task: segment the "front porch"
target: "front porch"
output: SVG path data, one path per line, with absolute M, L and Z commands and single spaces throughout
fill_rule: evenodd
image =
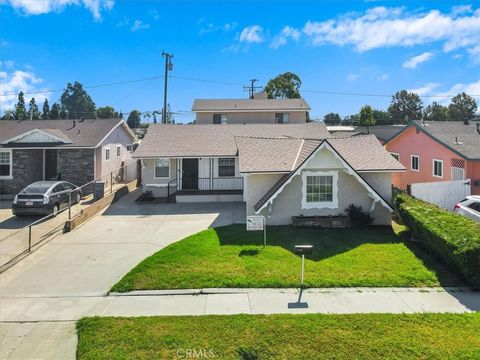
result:
M 206 202 L 229 201 L 243 201 L 244 177 L 238 172 L 238 158 L 210 158 L 167 158 L 144 160 L 144 191 L 154 198 L 163 198 L 168 200 L 168 202 Z

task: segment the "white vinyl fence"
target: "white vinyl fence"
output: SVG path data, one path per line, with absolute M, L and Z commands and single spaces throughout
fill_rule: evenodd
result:
M 452 212 L 455 204 L 464 199 L 466 196 L 471 195 L 471 190 L 470 179 L 464 179 L 466 180 L 445 181 L 422 183 L 416 183 L 411 185 L 411 195 L 422 200 L 435 204 Z

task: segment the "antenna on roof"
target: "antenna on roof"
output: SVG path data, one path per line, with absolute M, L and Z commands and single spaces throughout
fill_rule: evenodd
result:
M 256 89 L 261 89 L 261 86 L 255 86 L 255 83 L 259 81 L 258 79 L 250 79 L 250 85 L 246 86 L 243 86 L 243 90 L 249 92 L 249 99 L 253 99 L 254 98 L 254 94 Z

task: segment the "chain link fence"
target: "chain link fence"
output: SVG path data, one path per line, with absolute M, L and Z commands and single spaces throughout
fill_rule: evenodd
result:
M 68 203 L 64 205 L 56 215 L 51 214 L 36 220 L 16 230 L 8 231 L 4 231 L 8 233 L 0 236 L 0 272 L 20 258 L 31 252 L 34 248 L 47 240 L 51 239 L 60 234 L 63 233 L 66 221 L 71 219 L 80 214 L 82 210 L 91 205 L 104 196 L 112 193 L 121 187 L 137 179 L 139 175 L 139 166 L 136 160 L 77 188 L 70 190 Z M 77 203 L 72 193 L 76 193 L 80 190 L 82 194 L 81 200 Z

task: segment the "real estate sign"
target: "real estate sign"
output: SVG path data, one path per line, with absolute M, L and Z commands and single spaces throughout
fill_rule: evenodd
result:
M 247 216 L 246 221 L 247 232 L 248 231 L 262 231 L 263 229 L 264 235 L 264 246 L 266 246 L 266 233 L 265 218 L 264 216 L 260 216 L 256 215 L 258 216 Z
M 264 230 L 264 224 L 265 220 L 263 216 L 247 216 L 246 222 L 247 226 L 247 231 L 260 231 Z

